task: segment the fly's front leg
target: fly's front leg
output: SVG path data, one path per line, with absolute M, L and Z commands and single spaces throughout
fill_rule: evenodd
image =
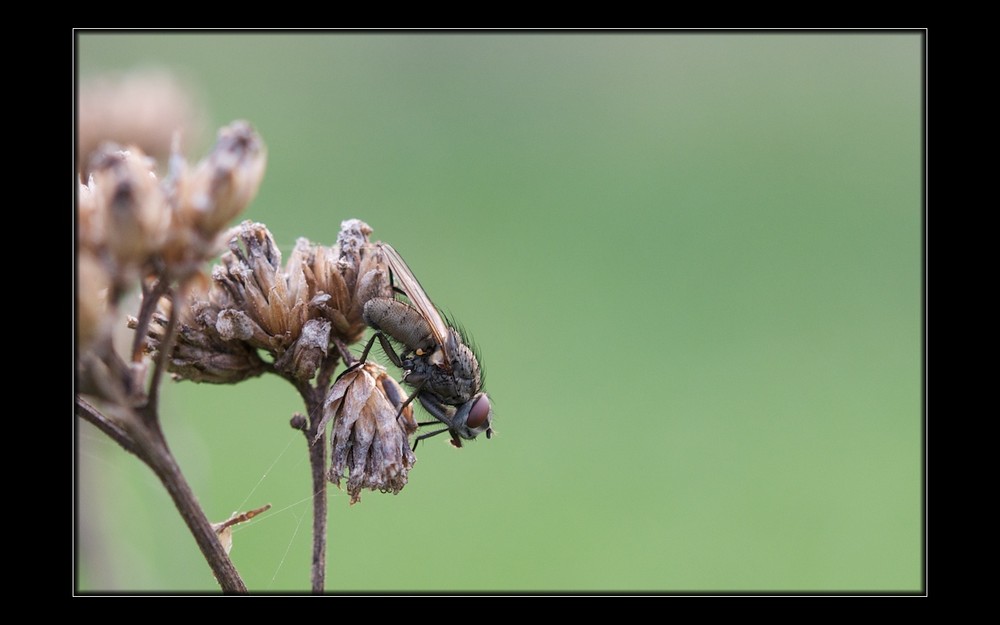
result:
M 415 440 L 412 449 L 415 452 L 417 445 L 420 441 L 437 435 L 449 431 L 448 427 L 419 436 Z M 427 422 L 425 423 L 421 423 L 420 425 L 434 424 L 439 422 Z M 459 442 L 459 448 L 461 445 Z
M 421 395 L 417 392 L 413 392 L 410 399 L 414 397 L 419 397 L 421 404 L 427 412 L 437 419 L 437 421 L 422 422 L 417 425 L 422 426 L 441 424 L 447 426 L 443 429 L 437 430 L 418 436 L 413 445 L 413 450 L 416 449 L 417 444 L 421 440 L 432 437 L 444 432 L 451 432 L 452 436 L 452 444 L 457 447 L 462 447 L 461 441 L 454 430 L 454 426 L 450 412 L 449 407 L 443 404 L 430 393 L 425 393 Z
M 424 383 L 422 383 L 415 387 L 413 391 L 407 399 L 403 401 L 399 408 L 397 412 L 396 419 L 398 420 L 401 415 L 403 411 L 414 399 L 418 397 L 420 391 Z M 415 450 L 415 443 L 414 448 Z

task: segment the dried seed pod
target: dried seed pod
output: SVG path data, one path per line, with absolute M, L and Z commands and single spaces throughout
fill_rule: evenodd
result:
M 225 307 L 230 302 L 212 302 L 207 294 L 194 292 L 189 299 L 190 303 L 179 310 L 178 330 L 173 349 L 167 362 L 167 368 L 176 379 L 219 384 L 235 383 L 262 374 L 267 366 L 250 343 L 235 337 L 254 332 L 248 326 L 249 322 Z M 158 312 L 153 316 L 147 332 L 145 347 L 148 352 L 155 352 L 159 350 L 168 321 L 170 306 L 169 300 L 163 299 Z M 130 317 L 129 327 L 135 328 L 138 321 Z
M 94 254 L 100 254 L 105 246 L 106 238 L 103 215 L 99 204 L 92 176 L 85 185 L 81 180 L 78 187 L 77 204 L 77 241 L 81 250 L 87 250 Z
M 80 199 L 85 201 L 79 208 L 88 228 L 83 234 L 89 238 L 91 246 L 96 244 L 107 250 L 122 283 L 130 281 L 136 276 L 127 274 L 143 266 L 155 255 L 159 253 L 169 230 L 170 214 L 154 170 L 155 163 L 136 148 L 127 150 L 113 144 L 108 144 L 96 153 L 91 163 L 92 172 L 87 194 L 81 193 Z
M 271 234 L 263 224 L 246 222 L 230 231 L 229 251 L 221 257 L 221 264 L 213 269 L 212 278 L 216 288 L 226 293 L 230 301 L 229 307 L 243 312 L 262 330 L 266 340 L 256 343 L 255 347 L 271 350 L 280 356 L 294 342 L 301 328 L 300 320 L 291 311 L 286 278 L 281 266 L 281 255 Z
M 169 238 L 165 244 L 163 254 L 166 265 L 173 275 L 183 278 L 197 271 L 202 263 L 218 253 L 224 239 L 219 235 L 229 222 L 244 210 L 257 193 L 266 167 L 266 149 L 262 140 L 247 122 L 237 121 L 219 130 L 216 143 L 209 155 L 192 168 L 176 150 L 170 161 L 169 175 L 165 181 L 165 193 L 172 208 L 172 220 Z
M 325 403 L 323 416 L 318 427 L 320 431 L 331 419 L 333 423 L 331 438 L 331 465 L 327 477 L 339 487 L 341 479 L 347 477 L 347 488 L 352 504 L 360 500 L 360 490 L 366 489 L 397 493 L 407 484 L 408 474 L 416 459 L 410 448 L 408 437 L 417 430 L 410 405 L 399 412 L 405 393 L 380 365 L 370 362 L 344 373 L 334 385 Z
M 367 326 L 362 316 L 364 304 L 373 297 L 390 297 L 392 293 L 387 266 L 381 256 L 373 254 L 368 238 L 373 230 L 365 222 L 355 219 L 342 221 L 336 247 L 324 254 L 316 253 L 317 263 L 315 267 L 316 283 L 313 304 L 333 325 L 334 336 L 345 343 L 354 343 L 360 340 Z
M 327 355 L 330 338 L 331 325 L 329 321 L 318 319 L 311 319 L 305 323 L 302 330 L 292 348 L 286 351 L 284 355 L 274 363 L 275 369 L 285 372 L 297 379 L 308 380 L 313 377 Z
M 266 165 L 266 149 L 262 141 L 250 124 L 244 121 L 237 121 L 219 130 L 216 143 L 209 155 L 193 168 L 176 179 L 178 195 L 176 208 L 179 222 L 197 227 L 202 233 L 213 235 L 224 227 L 249 204 L 258 191 Z

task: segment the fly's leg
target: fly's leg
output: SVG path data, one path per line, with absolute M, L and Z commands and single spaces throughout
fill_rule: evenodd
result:
M 338 379 L 347 373 L 356 369 L 365 363 L 376 338 L 378 339 L 385 353 L 395 366 L 402 368 L 403 362 L 386 337 L 381 331 L 376 331 L 367 343 L 359 359 L 338 376 Z M 396 420 L 400 417 L 404 409 L 417 398 L 422 388 L 426 383 L 426 380 L 415 387 L 407 399 L 401 403 L 397 411 Z
M 422 427 L 430 425 L 442 424 L 443 423 L 449 427 L 422 435 L 416 438 L 411 449 L 414 452 L 420 440 L 445 432 L 450 431 L 451 427 L 449 423 L 440 419 L 435 421 L 430 421 L 418 423 L 418 427 Z M 416 399 L 420 396 L 420 391 L 427 381 L 423 381 L 416 387 L 406 400 L 401 403 L 395 419 L 399 419 L 404 409 Z M 392 397 L 389 399 L 395 403 L 398 397 Z M 426 407 L 426 399 L 420 402 Z M 459 440 L 456 446 L 461 447 L 461 443 Z
M 420 402 L 426 411 L 438 420 L 418 423 L 418 426 L 424 426 L 442 424 L 446 426 L 444 429 L 438 430 L 424 434 L 416 438 L 413 447 L 414 451 L 420 440 L 434 436 L 443 432 L 451 432 L 452 436 L 452 444 L 457 447 L 462 447 L 460 438 L 455 434 L 452 420 L 448 413 L 447 407 L 439 400 L 430 393 L 419 395 L 420 386 L 416 390 L 411 396 L 411 398 L 419 396 Z
M 449 428 L 444 428 L 417 437 L 414 442 L 412 449 L 415 452 L 417 445 L 420 441 L 437 435 L 449 431 Z M 432 421 L 418 424 L 421 426 L 440 423 L 436 421 Z M 461 446 L 460 442 L 458 446 Z
M 402 360 L 398 354 L 395 351 L 385 334 L 378 330 L 369 341 L 362 355 L 361 359 L 362 363 L 366 359 L 375 338 L 378 338 L 383 350 L 395 366 L 402 368 Z
M 398 420 L 401 415 L 403 411 L 414 399 L 418 397 L 420 390 L 424 384 L 423 382 L 416 387 L 406 400 L 401 403 L 397 412 L 396 419 Z M 422 423 L 417 425 L 423 425 Z M 414 444 L 414 450 L 416 445 Z
M 360 357 L 340 374 L 337 376 L 337 381 L 346 374 L 357 369 L 365 363 L 375 340 L 378 339 L 384 351 L 396 367 L 402 367 L 402 360 L 396 352 L 387 338 L 381 331 L 377 331 L 372 336 L 367 343 Z

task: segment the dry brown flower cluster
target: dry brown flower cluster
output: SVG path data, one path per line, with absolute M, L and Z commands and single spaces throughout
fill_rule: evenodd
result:
M 209 156 L 192 167 L 179 155 L 173 155 L 169 175 L 161 180 L 155 172 L 156 163 L 138 148 L 106 143 L 91 156 L 87 183 L 81 181 L 78 196 L 78 225 L 79 301 L 78 345 L 84 348 L 111 330 L 108 326 L 116 317 L 111 313 L 122 295 L 136 284 L 155 276 L 167 282 L 182 282 L 201 270 L 204 264 L 218 253 L 221 233 L 230 221 L 243 210 L 256 194 L 262 179 L 266 161 L 266 150 L 262 141 L 247 122 L 235 122 L 220 130 L 216 144 Z
M 246 207 L 259 189 L 266 161 L 266 150 L 261 139 L 248 123 L 239 121 L 220 129 L 215 146 L 207 157 L 191 167 L 180 154 L 173 155 L 167 176 L 158 176 L 155 161 L 136 147 L 107 143 L 91 155 L 86 182 L 79 180 L 77 199 L 77 390 L 107 402 L 106 412 L 126 428 L 137 426 L 138 411 L 148 414 L 155 410 L 149 399 L 155 400 L 162 367 L 143 357 L 140 340 L 134 341 L 130 354 L 120 356 L 112 338 L 121 323 L 120 305 L 125 295 L 139 287 L 144 295 L 138 321 L 144 335 L 158 300 L 165 296 L 183 302 L 185 291 L 220 248 L 220 235 L 229 221 Z
M 301 237 L 284 267 L 280 251 L 264 224 L 245 222 L 229 232 L 228 249 L 212 272 L 211 285 L 190 294 L 191 304 L 180 312 L 180 333 L 168 364 L 177 379 L 228 384 L 262 372 L 266 367 L 295 380 L 310 381 L 321 368 L 336 341 L 347 344 L 359 341 L 366 326 L 361 316 L 364 302 L 373 297 L 389 297 L 392 293 L 385 265 L 367 244 L 371 229 L 363 221 L 349 220 L 343 223 L 337 244 L 331 248 L 313 244 Z M 163 334 L 156 329 L 150 333 L 149 349 L 158 350 Z M 164 328 L 169 312 L 164 305 L 156 318 L 158 328 Z M 270 354 L 269 365 L 257 356 L 258 350 Z
M 399 493 L 415 460 L 408 441 L 418 428 L 402 388 L 377 363 L 356 363 L 348 347 L 360 341 L 367 327 L 362 311 L 369 300 L 394 298 L 389 268 L 380 245 L 370 242 L 371 227 L 357 219 L 343 221 L 335 246 L 322 246 L 300 237 L 286 261 L 265 225 L 246 221 L 231 229 L 229 225 L 257 194 L 268 158 L 263 141 L 247 122 L 237 121 L 219 130 L 215 144 L 206 157 L 192 166 L 179 154 L 179 138 L 175 133 L 163 176 L 158 173 L 158 163 L 140 145 L 164 159 L 167 141 L 163 128 L 190 128 L 190 103 L 172 78 L 149 74 L 118 82 L 98 81 L 81 89 L 79 153 L 82 157 L 77 209 L 78 313 L 78 388 L 108 403 L 104 410 L 127 430 L 135 426 L 137 413 L 156 414 L 149 402 L 165 370 L 176 379 L 229 385 L 270 372 L 290 380 L 304 397 L 310 417 L 304 429 L 312 442 L 322 438 L 325 427 L 332 423 L 331 460 L 326 476 L 339 485 L 344 477 L 353 504 L 363 488 Z M 118 309 L 125 293 L 141 288 L 142 302 L 138 314 L 127 321 L 136 334 L 131 354 L 122 359 L 111 342 L 112 330 L 122 321 Z M 96 137 L 129 139 L 127 146 L 105 141 L 98 146 Z M 170 108 L 159 121 L 150 117 L 161 103 Z M 343 362 L 349 369 L 334 381 L 335 368 Z M 206 263 L 218 256 L 218 264 L 206 275 Z
M 158 174 L 156 161 L 140 148 L 141 139 L 124 145 L 105 141 L 93 154 L 85 147 L 86 163 L 80 163 L 77 190 L 77 252 L 76 413 L 144 462 L 156 474 L 167 490 L 224 591 L 244 593 L 246 589 L 167 446 L 159 420 L 159 389 L 166 365 L 163 358 L 148 359 L 143 351 L 146 335 L 155 326 L 154 313 L 159 303 L 168 304 L 168 322 L 161 328 L 166 345 L 173 345 L 177 324 L 177 312 L 185 310 L 187 289 L 204 278 L 201 268 L 220 251 L 220 234 L 254 197 L 262 180 L 267 154 L 262 140 L 247 122 L 236 122 L 221 129 L 208 157 L 190 166 L 175 147 L 165 177 Z M 115 345 L 114 328 L 120 327 L 125 294 L 138 290 L 142 293 L 131 350 Z M 80 128 L 80 132 L 107 137 L 102 128 Z
M 343 354 L 336 348 L 360 341 L 366 326 L 362 316 L 365 302 L 376 297 L 392 297 L 392 286 L 380 247 L 369 243 L 370 227 L 357 219 L 343 221 L 336 245 L 330 248 L 299 239 L 285 266 L 271 234 L 263 224 L 246 222 L 230 231 L 229 248 L 213 271 L 208 287 L 189 293 L 190 304 L 180 311 L 177 337 L 167 363 L 175 378 L 212 383 L 234 383 L 270 370 L 299 384 L 329 372 Z M 410 406 L 403 407 L 406 394 L 378 363 L 366 362 L 352 367 L 339 377 L 324 400 L 314 442 L 319 439 L 328 423 L 333 422 L 329 479 L 338 485 L 348 475 L 347 488 L 352 503 L 358 502 L 362 488 L 397 493 L 406 484 L 408 473 L 415 461 L 408 439 L 418 429 Z M 152 354 L 160 349 L 170 314 L 166 301 L 153 319 L 146 346 Z

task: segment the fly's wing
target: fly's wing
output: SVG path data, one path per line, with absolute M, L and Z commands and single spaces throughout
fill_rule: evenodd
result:
M 420 284 L 398 252 L 388 243 L 380 242 L 376 244 L 383 251 L 395 278 L 399 283 L 400 287 L 430 326 L 436 342 L 443 350 L 447 350 L 449 331 L 448 327 L 437 309 L 426 294 Z

